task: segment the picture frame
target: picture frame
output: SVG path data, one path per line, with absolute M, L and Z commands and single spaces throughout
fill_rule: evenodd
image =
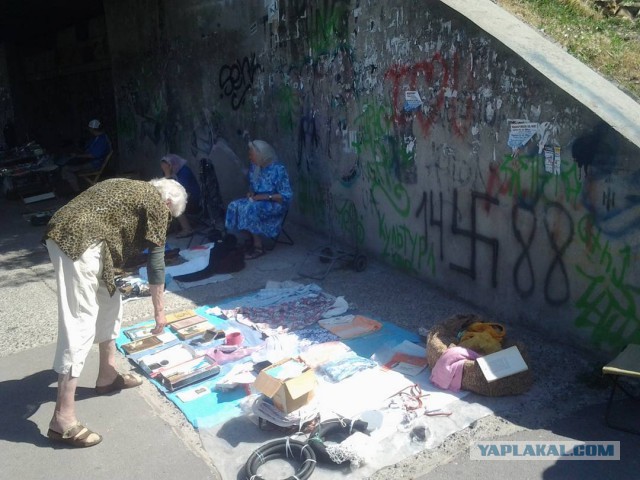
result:
M 129 355 L 136 353 L 162 345 L 162 341 L 154 336 L 150 336 L 144 338 L 127 343 L 122 345 L 122 349 Z
M 202 335 L 208 330 L 209 326 L 208 322 L 202 322 L 177 330 L 176 334 L 180 340 L 186 340 L 197 336 Z
M 173 391 L 195 383 L 205 379 L 216 375 L 220 373 L 220 368 L 214 360 L 206 356 L 200 356 L 182 363 L 171 368 L 164 369 L 159 376 L 159 380 L 168 390 Z
M 205 318 L 198 315 L 193 315 L 195 316 L 188 317 L 174 322 L 170 325 L 172 329 L 177 332 L 177 331 L 206 321 L 208 326 L 210 325 Z

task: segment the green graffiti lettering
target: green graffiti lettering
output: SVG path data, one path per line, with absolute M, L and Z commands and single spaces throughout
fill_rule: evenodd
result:
M 640 343 L 640 320 L 637 309 L 637 303 L 640 292 L 640 287 L 629 284 L 626 278 L 632 262 L 631 248 L 627 245 L 618 250 L 618 255 L 612 255 L 608 241 L 601 241 L 600 232 L 592 234 L 593 220 L 589 215 L 585 215 L 578 224 L 579 238 L 586 244 L 587 258 L 591 265 L 588 269 L 578 265 L 576 269 L 579 275 L 588 281 L 588 285 L 576 303 L 576 307 L 580 312 L 575 320 L 575 326 L 591 330 L 591 341 L 598 346 L 607 345 L 618 350 L 628 343 Z

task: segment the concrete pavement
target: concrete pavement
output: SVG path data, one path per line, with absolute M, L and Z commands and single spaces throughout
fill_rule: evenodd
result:
M 55 375 L 50 369 L 57 327 L 54 279 L 45 249 L 38 243 L 44 227 L 31 226 L 22 216 L 28 208 L 19 202 L 1 199 L 0 266 L 0 400 L 5 408 L 0 423 L 0 450 L 1 478 L 50 479 L 76 478 L 169 479 L 188 477 L 195 479 L 217 479 L 216 460 L 203 451 L 198 434 L 179 412 L 146 380 L 141 388 L 102 398 L 91 395 L 97 368 L 97 352 L 95 348 L 80 381 L 78 396 L 79 419 L 105 436 L 100 446 L 79 450 L 51 446 L 45 435 L 55 400 Z M 373 478 L 569 478 L 574 470 L 589 478 L 627 478 L 638 469 L 638 461 L 628 453 L 640 448 L 640 437 L 608 429 L 603 424 L 602 413 L 608 390 L 597 374 L 603 360 L 592 353 L 558 343 L 515 325 L 508 325 L 509 332 L 527 344 L 536 381 L 532 391 L 523 396 L 503 398 L 466 397 L 490 406 L 496 413 L 455 434 L 436 449 L 423 452 L 377 473 Z M 411 330 L 426 329 L 456 313 L 485 312 L 431 286 L 370 259 L 368 268 L 360 273 L 338 264 L 320 284 L 328 293 L 344 296 L 356 310 Z M 230 280 L 166 295 L 166 310 L 170 312 L 201 305 L 214 305 L 219 301 L 263 288 L 268 280 L 310 281 L 297 273 L 309 250 L 328 241 L 292 224 L 287 229 L 296 242 L 293 246 L 280 245 L 262 258 L 247 262 L 247 267 Z M 469 441 L 503 438 L 519 440 L 544 439 L 552 440 L 560 438 L 621 440 L 623 457 L 620 462 L 481 462 L 469 460 Z M 125 304 L 125 325 L 152 317 L 151 301 L 145 299 Z M 118 358 L 123 369 L 134 368 L 122 357 Z M 172 246 L 185 247 L 187 240 L 171 241 Z M 30 205 L 33 210 L 49 208 L 45 203 Z

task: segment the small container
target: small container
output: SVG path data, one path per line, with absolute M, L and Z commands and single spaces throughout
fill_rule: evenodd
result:
M 242 344 L 244 340 L 244 338 L 241 332 L 230 332 L 226 334 L 225 340 L 225 344 L 228 345 L 235 345 L 237 346 Z

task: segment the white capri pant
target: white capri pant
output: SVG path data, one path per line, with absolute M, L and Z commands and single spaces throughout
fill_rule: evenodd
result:
M 71 377 L 79 377 L 93 343 L 99 343 L 117 338 L 120 330 L 122 315 L 122 304 L 121 295 L 118 290 L 111 297 L 101 276 L 103 269 L 102 255 L 103 243 L 97 243 L 88 248 L 77 261 L 71 260 L 58 246 L 54 240 L 47 239 L 46 244 L 56 276 L 58 304 L 58 338 L 53 367 L 56 372 L 63 375 L 69 373 Z

